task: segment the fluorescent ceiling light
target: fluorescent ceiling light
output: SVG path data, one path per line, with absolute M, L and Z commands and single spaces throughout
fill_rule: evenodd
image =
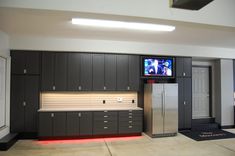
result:
M 164 25 L 153 24 L 145 23 L 127 22 L 119 21 L 101 20 L 93 19 L 77 18 L 73 18 L 72 20 L 72 24 L 87 26 L 103 27 L 110 28 L 128 29 L 141 30 L 159 31 L 171 31 L 175 30 L 175 28 L 174 26 Z

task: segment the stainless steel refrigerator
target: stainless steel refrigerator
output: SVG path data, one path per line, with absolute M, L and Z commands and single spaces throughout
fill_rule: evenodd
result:
M 144 95 L 144 109 L 145 129 L 145 133 L 150 136 L 152 137 L 171 136 L 176 135 L 178 131 L 178 84 L 176 83 L 154 83 L 152 84 L 145 84 Z

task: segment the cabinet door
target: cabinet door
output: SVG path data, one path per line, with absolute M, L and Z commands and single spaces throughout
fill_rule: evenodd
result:
M 55 69 L 54 74 L 55 74 L 54 76 L 54 80 L 55 90 L 58 91 L 65 91 L 67 88 L 67 54 L 65 53 L 56 53 L 55 56 L 55 66 L 54 71 Z
M 81 58 L 81 69 L 80 82 L 81 90 L 87 91 L 91 91 L 92 89 L 92 55 L 90 54 L 80 54 Z
M 44 111 L 43 113 L 39 113 L 39 136 L 42 137 L 49 137 L 53 136 L 53 122 L 52 118 L 53 120 L 52 115 L 53 113 L 46 112 L 46 114 Z
M 23 105 L 24 99 L 24 76 L 16 75 L 12 75 L 11 80 L 11 96 L 10 119 L 11 123 L 10 124 L 11 132 L 24 132 L 24 103 Z
M 139 58 L 140 60 L 139 56 L 130 55 L 129 58 L 129 86 L 130 90 L 138 91 L 139 90 L 140 80 L 140 67 Z
M 180 57 L 177 57 L 176 60 L 176 77 L 183 77 L 184 67 L 184 58 Z
M 56 112 L 55 114 L 54 112 L 53 123 L 53 136 L 66 136 L 66 113 L 64 112 Z
M 127 90 L 128 90 L 129 84 L 129 70 L 128 55 L 117 55 L 117 90 L 122 90 L 120 91 Z
M 11 73 L 14 74 L 24 74 L 25 64 L 25 59 L 24 52 L 18 51 L 12 51 L 11 54 Z
M 67 136 L 79 136 L 79 116 L 80 118 L 79 112 L 68 112 L 67 115 Z
M 112 90 L 110 91 L 116 90 L 116 55 L 106 54 L 105 55 L 105 84 L 106 90 Z
M 42 76 L 41 84 L 42 86 L 41 87 L 42 91 L 49 91 L 53 90 L 54 82 L 54 69 L 55 61 L 54 59 L 55 53 L 49 52 L 44 52 L 42 55 L 42 73 L 41 78 Z
M 25 100 L 26 104 L 25 109 L 25 132 L 37 132 L 37 124 L 38 122 L 37 111 L 39 107 L 39 76 L 25 76 Z
M 104 84 L 104 79 L 105 81 L 104 76 L 104 54 L 93 54 L 92 61 L 93 59 L 92 63 L 93 67 L 92 69 L 93 73 L 93 90 L 105 90 L 106 88 Z
M 80 136 L 83 136 L 92 135 L 92 112 L 79 112 L 81 113 L 80 120 L 80 127 L 79 125 Z
M 187 129 L 191 128 L 192 114 L 192 82 L 191 78 L 184 78 L 184 96 L 185 106 L 184 104 L 185 108 L 185 128 Z
M 177 78 L 176 80 L 178 84 L 178 128 L 180 129 L 184 129 L 185 127 L 185 113 L 184 98 L 184 78 Z
M 80 65 L 80 54 L 78 53 L 69 53 L 68 56 L 68 69 L 67 67 L 68 72 L 67 89 L 70 91 L 75 91 L 79 90 L 80 80 L 80 74 L 81 76 L 80 70 L 81 66 Z
M 26 74 L 40 74 L 39 65 L 40 67 L 40 53 L 38 52 L 25 52 L 25 62 Z
M 192 75 L 192 58 L 184 58 L 184 66 L 183 64 L 184 69 L 185 77 L 191 77 Z

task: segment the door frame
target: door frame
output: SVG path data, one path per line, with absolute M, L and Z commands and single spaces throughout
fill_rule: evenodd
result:
M 202 66 L 198 65 L 192 65 L 192 69 L 194 67 L 198 68 L 196 67 L 203 68 L 208 68 L 209 70 L 209 117 L 213 117 L 212 110 L 213 110 L 212 107 L 212 66 L 208 65 L 200 65 Z M 192 95 L 193 97 L 193 93 L 192 91 Z M 192 104 L 193 106 L 193 103 Z

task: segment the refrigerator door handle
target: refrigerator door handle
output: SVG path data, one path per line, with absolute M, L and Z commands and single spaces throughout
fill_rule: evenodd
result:
M 164 101 L 163 106 L 164 107 L 163 110 L 163 115 L 165 118 L 165 101 L 166 93 L 167 92 L 163 91 L 163 97 Z
M 161 115 L 163 118 L 163 113 L 164 109 L 163 111 L 164 99 L 164 93 L 162 91 L 161 96 L 162 102 L 161 103 L 162 107 L 161 105 Z

